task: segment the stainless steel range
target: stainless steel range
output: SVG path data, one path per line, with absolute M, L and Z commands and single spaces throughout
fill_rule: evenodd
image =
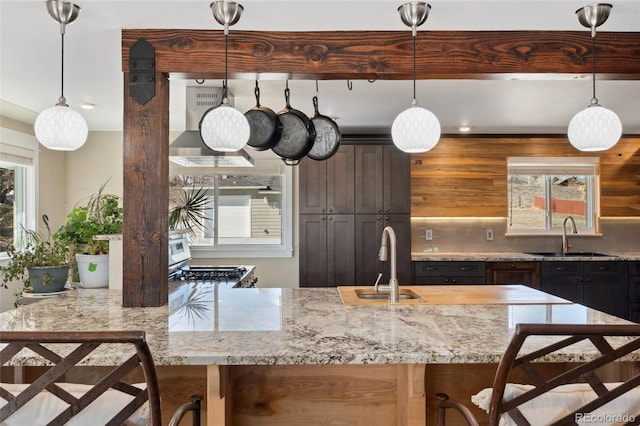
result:
M 191 254 L 187 239 L 183 237 L 179 238 L 173 238 L 169 240 L 169 265 L 168 269 L 169 281 L 213 282 L 223 284 L 233 288 L 248 288 L 255 287 L 257 279 L 254 274 L 255 265 L 190 265 Z

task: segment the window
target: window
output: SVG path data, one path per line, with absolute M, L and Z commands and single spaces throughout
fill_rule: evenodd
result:
M 202 209 L 201 225 L 194 225 L 195 221 L 190 222 L 192 232 L 187 234 L 194 257 L 290 257 L 292 253 L 292 178 L 291 168 L 280 163 L 272 163 L 268 160 L 257 160 L 257 166 L 250 169 L 187 168 L 171 164 L 170 191 L 170 210 L 188 194 L 194 195 L 199 192 Z
M 560 233 L 564 219 L 568 216 L 573 217 L 581 233 L 593 234 L 597 233 L 598 201 L 598 158 L 570 157 L 557 158 L 541 157 L 510 157 L 508 161 L 508 213 L 507 234 L 541 233 L 552 234 Z
M 34 150 L 10 144 L 25 139 L 24 135 L 3 129 L 0 147 L 0 257 L 6 257 L 6 251 L 14 243 L 18 248 L 23 238 L 23 231 L 27 229 L 31 230 L 35 229 L 35 169 L 34 165 L 36 154 Z M 28 141 L 27 146 L 32 146 L 34 141 Z

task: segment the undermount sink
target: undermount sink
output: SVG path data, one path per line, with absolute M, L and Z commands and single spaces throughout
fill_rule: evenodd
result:
M 389 294 L 386 292 L 376 292 L 369 289 L 357 289 L 355 292 L 358 298 L 363 299 L 382 299 L 386 300 L 389 298 Z M 420 299 L 419 295 L 411 290 L 405 289 L 399 289 L 399 299 L 403 300 L 410 299 Z
M 593 252 L 570 252 L 566 253 L 560 252 L 530 252 L 529 254 L 538 256 L 551 257 L 616 257 L 615 255 Z

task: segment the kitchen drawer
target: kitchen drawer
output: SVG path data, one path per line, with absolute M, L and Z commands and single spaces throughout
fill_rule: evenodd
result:
M 418 285 L 480 285 L 485 284 L 484 278 L 477 276 L 422 276 L 415 278 L 413 284 Z
M 484 282 L 485 266 L 484 262 L 470 262 L 448 261 L 434 262 L 429 261 L 425 262 L 415 262 L 415 277 L 445 277 L 449 276 L 462 277 L 482 277 L 481 282 Z
M 581 275 L 582 273 L 581 263 L 577 262 L 559 261 L 550 261 L 548 262 L 542 262 L 541 269 L 541 274 L 543 279 L 551 275 L 555 276 L 564 275 Z
M 612 275 L 627 275 L 627 263 L 624 261 L 591 261 L 583 263 L 584 267 L 583 273 L 586 275 L 597 275 L 601 274 Z

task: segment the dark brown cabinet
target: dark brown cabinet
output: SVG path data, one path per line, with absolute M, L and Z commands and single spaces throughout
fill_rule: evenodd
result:
M 354 237 L 354 215 L 344 214 L 336 215 L 300 215 L 300 287 L 330 287 L 340 285 L 353 285 L 355 280 L 354 259 L 355 252 Z
M 299 165 L 299 214 L 343 214 L 354 213 L 354 175 L 354 145 L 341 145 L 337 152 L 330 159 L 323 161 L 315 161 L 307 158 Z
M 365 140 L 342 144 L 338 152 L 328 160 L 317 162 L 304 160 L 299 167 L 300 253 L 300 287 L 347 285 L 373 285 L 379 273 L 383 273 L 382 282 L 388 282 L 390 271 L 390 262 L 379 262 L 378 255 L 384 226 L 392 226 L 397 236 L 397 274 L 401 285 L 411 284 L 410 171 L 410 155 L 402 152 L 390 144 Z
M 541 289 L 546 292 L 622 318 L 627 318 L 628 312 L 628 277 L 627 262 L 621 261 L 589 261 L 585 262 L 559 261 L 557 262 L 542 262 L 541 271 Z
M 486 270 L 486 284 L 519 284 L 526 285 L 533 288 L 540 289 L 540 262 L 489 262 L 485 264 Z
M 355 213 L 360 214 L 398 214 L 403 213 L 410 214 L 411 210 L 410 189 L 410 155 L 399 150 L 393 145 L 370 145 L 364 144 L 355 146 Z
M 422 262 L 414 262 L 414 284 L 423 285 L 458 285 L 485 284 L 485 263 L 480 261 L 426 261 Z
M 640 323 L 640 261 L 628 261 L 629 273 L 629 306 L 628 319 L 635 322 Z

